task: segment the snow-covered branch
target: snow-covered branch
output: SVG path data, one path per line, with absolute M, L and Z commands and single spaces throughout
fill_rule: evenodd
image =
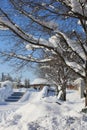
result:
M 86 56 L 84 51 L 81 45 L 79 44 L 74 40 L 72 40 L 69 38 L 63 33 L 59 31 L 56 31 L 56 33 L 62 37 L 63 37 L 63 38 L 66 42 L 66 44 L 70 47 L 68 48 L 72 48 L 70 49 L 76 53 L 76 55 L 78 55 L 84 62 L 86 60 Z
M 79 72 L 81 75 L 85 77 L 85 69 L 81 66 L 75 62 L 70 62 L 67 60 L 65 60 L 66 64 L 71 67 L 71 68 L 75 70 L 75 72 Z
M 53 26 L 49 26 L 50 24 L 44 21 L 43 21 L 40 19 L 35 18 L 32 14 L 29 14 L 29 12 L 27 12 L 24 10 L 20 8 L 21 7 L 17 5 L 17 2 L 16 4 L 14 0 L 10 0 L 11 2 L 17 10 L 21 12 L 21 13 L 29 18 L 34 22 L 46 28 L 51 30 L 51 31 L 55 30 L 53 28 Z M 56 26 L 55 25 L 55 27 L 56 27 Z
M 8 21 L 2 20 L 0 17 L 0 23 L 1 23 L 6 26 L 14 32 L 23 39 L 28 42 L 32 44 L 33 46 L 32 47 L 36 48 L 43 47 L 41 48 L 46 48 L 50 50 L 55 52 L 56 54 L 60 56 L 62 61 L 65 62 L 64 55 L 63 57 L 59 51 L 58 52 L 56 47 L 56 50 L 51 43 L 50 45 L 48 44 L 52 42 L 47 41 L 47 44 L 45 40 L 45 43 L 43 39 L 39 40 L 39 44 L 37 43 L 38 41 L 38 39 L 32 37 L 31 35 L 27 34 L 16 25 L 15 25 Z M 23 56 L 19 55 L 11 54 L 9 56 L 20 59 L 33 62 L 41 63 L 50 61 L 53 59 L 46 59 L 40 60 L 31 58 L 31 59 L 28 57 Z M 76 51 L 75 49 L 75 45 L 73 48 L 72 46 L 69 39 L 67 38 L 65 34 L 57 31 L 56 33 L 62 36 L 66 41 L 71 48 L 75 51 Z M 28 49 L 29 47 L 27 44 L 26 48 Z M 82 57 L 83 59 L 83 55 L 79 55 Z M 69 66 L 71 69 L 73 68 Z
M 7 57 L 11 58 L 15 58 L 29 62 L 41 63 L 45 63 L 53 60 L 51 56 L 51 58 L 39 59 L 35 58 L 30 55 L 29 56 L 25 56 L 20 54 L 21 55 L 17 54 L 16 54 L 12 52 L 13 53 L 0 52 L 1 55 Z
M 65 33 L 58 30 L 57 27 L 57 26 L 55 26 L 49 22 L 51 20 L 48 20 L 49 17 L 52 12 L 52 16 L 54 12 L 56 15 L 56 19 L 60 17 L 60 15 L 64 17 L 64 15 L 77 18 L 81 21 L 81 17 L 82 18 L 82 22 L 87 18 L 86 13 L 87 10 L 86 9 L 87 4 L 85 0 L 84 1 L 66 0 L 65 1 L 63 0 L 50 1 L 50 4 L 48 4 L 42 3 L 41 8 L 38 7 L 40 7 L 39 2 L 33 1 L 37 3 L 38 10 L 43 11 L 40 9 L 46 10 L 50 12 L 48 18 L 47 18 L 47 14 L 46 17 L 44 17 L 48 19 L 43 19 L 40 18 L 43 16 L 39 17 L 39 13 L 32 12 L 35 11 L 35 3 L 32 4 L 34 4 L 34 8 L 29 2 L 29 6 L 31 6 L 32 10 L 30 13 L 23 5 L 22 6 L 16 3 L 18 2 L 14 0 L 10 0 L 10 1 L 18 12 L 20 16 L 20 14 L 27 17 L 29 19 L 29 23 L 31 20 L 33 23 L 33 24 L 37 23 L 36 25 L 46 29 L 50 31 L 51 32 L 50 35 L 49 39 L 47 35 L 48 40 L 40 38 L 39 39 L 33 35 L 32 36 L 29 32 L 29 30 L 27 34 L 20 26 L 16 25 L 17 24 L 13 22 L 12 18 L 10 18 L 10 15 L 9 15 L 1 9 L 0 11 L 4 14 L 5 18 L 0 17 L 0 25 L 2 25 L 4 27 L 8 28 L 12 31 L 19 37 L 26 42 L 25 45 L 25 49 L 29 51 L 33 51 L 37 49 L 48 50 L 52 56 L 52 54 L 54 54 L 60 57 L 62 62 L 64 62 L 68 67 L 72 69 L 81 76 L 85 77 L 83 73 L 84 73 L 83 70 L 84 69 L 82 66 L 84 65 L 78 67 L 77 63 L 75 64 L 78 69 L 78 71 L 77 72 L 74 65 L 73 68 L 71 63 L 71 67 L 68 60 L 68 62 L 67 63 L 65 59 L 66 57 L 64 52 L 67 51 L 63 46 L 62 48 L 61 39 L 60 41 L 61 37 L 65 43 L 75 54 L 80 60 L 84 62 L 86 59 L 86 54 L 84 51 L 84 47 L 80 44 L 74 40 L 71 40 Z M 47 62 L 52 60 L 53 59 L 49 57 L 49 58 L 42 59 L 42 60 L 38 58 L 38 59 L 35 58 L 30 56 L 18 55 L 14 54 L 14 55 L 10 53 L 11 54 L 5 54 L 11 57 L 17 58 L 23 60 L 34 62 L 41 63 Z M 54 3 L 57 2 L 58 2 L 59 5 L 61 1 L 61 8 L 63 3 L 64 4 L 66 5 L 63 11 L 62 10 L 60 11 L 56 10 L 57 8 Z M 58 21 L 54 24 L 57 25 Z M 65 8 L 67 10 L 64 12 Z M 83 9 L 84 9 L 84 13 L 83 14 Z M 81 70 L 82 68 L 82 72 L 81 74 Z M 23 1 L 22 5 L 24 3 Z M 80 2 L 79 4 L 77 3 Z M 78 5 L 79 7 L 76 6 Z M 83 7 L 84 5 L 84 8 L 82 8 Z M 52 18 L 53 20 L 53 15 Z M 74 39 L 77 37 L 73 38 Z M 42 14 L 42 12 L 40 13 Z M 35 15 L 36 13 L 36 17 Z M 71 62 L 73 63 L 75 62 Z M 85 67 L 85 65 L 83 66 Z M 82 9 L 79 9 L 80 8 Z

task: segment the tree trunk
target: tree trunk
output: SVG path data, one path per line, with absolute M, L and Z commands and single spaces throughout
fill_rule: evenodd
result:
M 87 71 L 86 69 L 86 73 L 85 86 L 85 108 L 87 105 Z
M 65 101 L 66 101 L 66 80 L 65 80 L 62 87 L 62 93 L 63 91 L 62 100 Z
M 59 92 L 57 84 L 56 87 L 56 96 L 58 96 Z
M 85 103 L 85 108 L 87 105 L 87 89 L 86 87 L 86 92 Z
M 66 90 L 63 90 L 62 100 L 65 101 L 66 101 Z
M 86 77 L 85 78 L 85 108 L 87 105 L 87 54 L 86 56 L 86 62 L 85 73 Z

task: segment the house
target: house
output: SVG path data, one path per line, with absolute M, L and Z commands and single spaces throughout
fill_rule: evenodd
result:
M 52 82 L 53 81 L 48 81 L 47 79 L 39 78 L 35 79 L 30 85 L 30 87 L 32 87 L 38 90 L 42 90 L 44 86 L 48 86 L 50 89 L 50 91 L 55 91 L 56 87 Z
M 75 85 L 73 86 L 76 86 L 79 92 L 80 96 L 80 98 L 83 98 L 84 96 L 85 84 L 84 80 L 81 78 L 79 78 L 75 80 L 73 84 Z

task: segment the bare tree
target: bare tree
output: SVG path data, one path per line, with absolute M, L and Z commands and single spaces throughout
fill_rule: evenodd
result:
M 79 1 L 73 0 L 51 0 L 47 1 L 43 0 L 42 1 L 26 0 L 9 0 L 9 7 L 7 11 L 4 10 L 4 8 L 0 8 L 0 27 L 2 28 L 11 30 L 17 36 L 21 39 L 23 40 L 23 42 L 18 44 L 21 48 L 21 45 L 23 48 L 20 49 L 24 49 L 25 45 L 25 50 L 28 50 L 28 54 L 27 52 L 25 53 L 22 51 L 19 53 L 13 49 L 14 50 L 6 51 L 1 51 L 2 55 L 7 58 L 7 60 L 15 58 L 15 59 L 19 59 L 20 61 L 24 61 L 22 65 L 24 66 L 25 65 L 30 62 L 34 62 L 39 63 L 49 62 L 57 59 L 54 59 L 53 55 L 55 52 L 55 55 L 60 57 L 61 61 L 69 68 L 85 80 L 86 86 L 86 91 L 85 106 L 87 106 L 87 1 L 85 0 L 77 0 Z M 35 55 L 34 56 L 34 52 L 41 52 L 44 51 L 44 52 L 48 51 L 50 55 L 46 55 L 46 57 L 39 57 Z M 74 55 L 76 57 L 74 60 L 71 58 L 67 58 L 68 52 L 72 50 L 72 54 L 70 56 Z M 25 19 L 22 26 L 22 24 L 18 22 L 21 19 L 16 20 L 19 18 L 22 17 L 22 20 Z M 11 14 L 8 13 L 9 8 L 13 11 L 13 14 Z M 59 39 L 62 39 L 66 46 L 62 46 L 61 40 Z M 14 18 L 13 15 L 14 14 L 15 15 L 16 13 L 16 18 Z M 59 26 L 56 25 L 59 24 Z
M 55 61 L 56 60 L 52 61 L 48 62 L 50 63 L 45 63 L 39 64 L 38 69 L 39 67 L 39 72 L 42 76 L 43 74 L 43 78 L 45 77 L 51 82 L 56 85 L 56 91 L 57 91 L 56 95 L 58 95 L 59 91 L 62 90 L 63 94 L 62 93 L 62 97 L 61 99 L 65 101 L 66 101 L 66 89 L 68 85 L 68 83 L 72 82 L 79 76 L 77 75 L 70 69 L 64 64 L 65 63 L 61 61 L 60 57 L 57 56 L 57 58 L 55 54 L 54 56 L 54 58 L 55 56 L 57 60 Z M 60 88 L 61 86 L 61 90 Z
M 40 64 L 40 67 L 39 65 L 41 72 L 39 72 L 44 74 L 44 75 L 48 80 L 49 81 L 56 85 L 56 93 L 57 91 L 56 95 L 58 95 L 59 91 L 59 88 L 60 86 L 63 93 L 64 97 L 63 95 L 62 100 L 64 100 L 65 102 L 66 98 L 66 88 L 67 84 L 66 83 L 66 78 L 68 77 L 65 77 L 65 73 L 66 73 L 67 76 L 67 72 L 65 72 L 65 68 L 65 67 L 64 63 L 61 63 L 61 59 L 60 61 L 58 57 L 57 60 L 58 61 L 51 61 L 50 63 L 46 63 Z

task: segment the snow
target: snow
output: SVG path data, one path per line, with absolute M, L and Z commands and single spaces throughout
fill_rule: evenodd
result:
M 25 93 L 24 95 L 18 102 L 14 103 L 9 103 L 0 105 L 0 130 L 36 130 L 34 129 L 41 130 L 63 130 L 61 129 L 68 130 L 82 130 L 84 127 L 84 130 L 86 130 L 87 126 L 87 115 L 83 113 L 81 113 L 82 108 L 84 108 L 84 98 L 82 99 L 80 99 L 79 94 L 79 92 L 75 90 L 67 90 L 67 98 L 66 102 L 63 102 L 59 100 L 58 99 L 56 96 L 51 96 L 47 97 L 47 92 L 48 86 L 45 86 L 42 90 L 38 92 L 33 89 L 27 89 L 25 90 L 24 88 L 15 90 L 13 91 L 22 91 L 23 93 L 23 89 Z M 62 104 L 60 106 L 58 103 L 58 102 Z
M 49 40 L 49 41 L 54 47 L 58 47 L 58 43 L 61 41 L 55 36 L 57 35 L 54 35 L 50 37 Z
M 4 25 L 0 25 L 0 30 L 8 30 L 8 28 L 3 26 Z
M 54 35 L 55 36 L 50 37 L 48 41 L 42 38 L 39 39 L 39 44 L 48 46 L 49 48 L 49 46 L 52 47 L 57 47 L 57 45 L 58 47 L 57 42 L 61 41 Z M 28 44 L 24 47 L 28 50 L 32 50 L 35 49 L 44 48 L 44 46 L 41 46 L 33 44 Z M 37 37 L 36 39 L 35 37 L 34 39 L 38 41 Z M 52 24 L 51 21 L 50 24 Z M 58 40 L 59 40 L 60 41 L 58 41 Z
M 47 97 L 48 91 L 48 86 L 43 86 L 45 87 L 41 90 L 40 94 L 40 98 L 42 98 Z
M 48 80 L 46 79 L 41 78 L 37 78 L 30 84 L 44 84 L 48 83 Z
M 81 25 L 80 19 L 79 21 L 78 19 L 78 24 Z
M 12 84 L 12 82 L 8 81 L 3 82 L 1 83 L 0 94 L 0 102 L 3 102 L 7 97 L 13 93 Z
M 66 64 L 72 68 L 74 69 L 72 70 L 76 70 L 75 71 L 80 73 L 81 75 L 85 76 L 85 73 L 84 68 L 75 62 L 69 62 L 66 58 Z
M 35 45 L 27 44 L 25 48 L 28 50 L 39 49 L 40 47 L 38 45 Z M 44 47 L 41 47 L 41 49 L 42 48 Z
M 57 98 L 60 99 L 62 94 L 63 94 L 62 90 L 60 90 Z
M 83 78 L 80 78 L 76 79 L 73 83 L 73 85 L 76 85 L 80 83 L 82 79 Z
M 72 40 L 65 35 L 64 33 L 57 31 L 56 31 L 58 35 L 61 35 L 66 41 L 68 45 L 73 51 L 77 53 L 77 55 L 78 55 L 85 61 L 86 60 L 86 56 L 83 49 L 82 49 L 81 45 L 74 40 Z
M 0 130 L 36 130 L 64 130 L 86 130 L 87 128 L 87 114 L 85 114 L 81 112 L 82 108 L 84 108 L 84 98 L 80 100 L 79 92 L 75 90 L 67 90 L 67 98 L 66 102 L 61 102 L 59 99 L 62 92 L 61 90 L 58 96 L 59 97 L 53 96 L 47 96 L 47 93 L 48 87 L 46 86 L 39 92 L 32 89 L 27 89 L 21 88 L 23 89 L 13 90 L 14 91 L 25 92 L 25 93 L 21 99 L 17 102 L 13 103 L 8 103 L 4 101 L 12 92 L 12 85 L 7 82 L 3 83 L 0 89 Z M 65 39 L 66 40 L 69 47 L 74 51 L 85 61 L 86 57 L 82 48 L 79 44 L 77 45 L 75 41 L 70 39 L 64 34 L 60 32 L 59 32 Z M 80 0 L 84 6 L 84 10 L 83 12 L 82 8 L 78 0 L 68 0 L 70 3 L 73 12 L 76 12 L 82 15 L 84 11 L 85 17 L 87 14 L 87 3 L 84 5 L 84 2 L 86 2 L 86 0 Z M 37 43 L 38 39 L 30 36 L 31 35 L 24 35 L 24 33 L 20 33 L 20 29 L 18 29 L 16 25 L 14 27 L 10 22 L 6 21 L 6 23 L 4 20 L 0 19 L 1 23 L 7 24 L 13 31 L 14 29 L 16 33 L 25 39 L 28 39 Z M 42 45 L 40 48 L 44 48 L 43 44 L 52 47 L 58 47 L 59 39 L 56 38 L 56 36 L 52 36 L 48 41 L 41 38 L 39 40 L 39 44 Z M 75 69 L 76 72 L 80 71 L 83 76 L 85 75 L 84 70 L 81 66 L 74 62 L 70 62 L 66 61 L 66 63 Z M 32 84 L 43 84 L 49 82 L 45 79 L 37 79 L 32 82 Z M 33 45 L 30 44 L 26 45 L 26 49 L 29 50 L 38 49 L 39 47 L 38 45 Z M 31 61 L 35 61 L 34 60 L 29 54 L 28 58 L 23 56 L 19 55 L 19 58 L 23 58 L 24 59 L 29 60 L 30 56 Z M 48 24 L 54 27 L 54 23 L 50 22 L 52 23 L 47 23 L 48 26 Z M 46 59 L 41 61 L 44 61 L 51 60 L 52 59 Z M 35 18 L 31 16 L 33 15 L 28 15 L 31 17 L 30 18 L 34 19 Z M 49 5 L 50 8 L 53 8 L 53 5 Z M 42 6 L 45 6 L 45 3 L 42 3 Z M 35 20 L 39 23 L 41 21 L 37 20 Z M 80 24 L 80 21 L 78 21 L 78 24 Z M 3 29 L 1 26 L 0 28 Z M 57 104 L 60 103 L 61 105 Z M 13 54 L 14 53 L 10 54 L 13 55 Z
M 77 0 L 71 0 L 71 3 L 72 11 L 77 12 L 81 14 L 86 16 L 87 14 L 87 5 L 86 0 L 79 0 L 81 1 Z M 82 6 L 83 6 L 83 7 L 82 8 Z M 83 10 L 84 10 L 84 11 L 83 12 Z

